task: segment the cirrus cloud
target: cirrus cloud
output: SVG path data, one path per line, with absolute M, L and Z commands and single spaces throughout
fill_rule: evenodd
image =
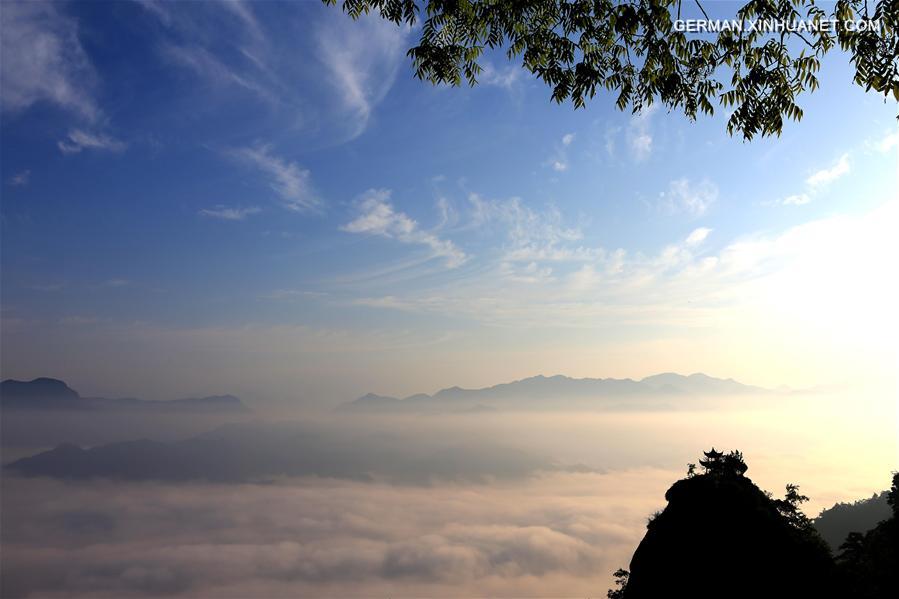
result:
M 201 209 L 199 212 L 200 215 L 221 220 L 236 221 L 245 220 L 246 217 L 261 212 L 260 208 L 256 206 L 244 207 L 229 207 L 222 205 L 217 205 L 216 207 L 208 209 Z
M 102 133 L 92 133 L 79 129 L 75 129 L 70 131 L 65 139 L 61 140 L 57 143 L 59 150 L 65 154 L 74 154 L 82 152 L 84 150 L 94 150 L 107 151 L 116 153 L 124 151 L 128 144 Z
M 297 212 L 304 212 L 315 211 L 321 207 L 321 202 L 313 190 L 310 172 L 297 164 L 275 155 L 269 145 L 260 144 L 253 146 L 234 149 L 229 151 L 230 155 L 244 163 L 255 168 L 269 179 L 269 186 L 279 197 L 283 206 L 289 210 Z
M 659 194 L 659 205 L 670 214 L 686 214 L 693 217 L 703 216 L 717 200 L 719 192 L 717 186 L 706 178 L 696 182 L 684 177 L 670 182 L 667 190 Z
M 460 266 L 467 258 L 466 254 L 451 241 L 439 237 L 435 234 L 421 229 L 416 221 L 404 213 L 396 210 L 390 202 L 391 191 L 384 189 L 369 189 L 357 201 L 357 217 L 340 228 L 345 232 L 375 235 L 397 240 L 403 243 L 421 245 L 430 249 L 433 256 L 444 258 L 447 266 L 453 268 Z
M 91 122 L 101 115 L 92 91 L 96 73 L 79 39 L 77 21 L 62 12 L 58 5 L 47 2 L 4 2 L 0 30 L 0 54 L 2 61 L 0 72 L 0 105 L 4 111 L 14 112 L 24 110 L 38 102 L 50 102 Z

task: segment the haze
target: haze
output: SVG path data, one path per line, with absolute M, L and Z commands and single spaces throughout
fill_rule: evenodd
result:
M 614 110 L 614 97 L 601 91 L 585 111 L 552 104 L 549 91 L 501 53 L 487 54 L 480 86 L 449 89 L 417 81 L 405 54 L 417 35 L 369 15 L 355 21 L 317 2 L 140 2 L 111 3 L 2 2 L 0 218 L 0 370 L 5 384 L 2 400 L 2 595 L 25 596 L 604 596 L 616 569 L 626 566 L 670 485 L 708 448 L 743 451 L 753 482 L 779 496 L 787 483 L 800 483 L 808 514 L 885 490 L 897 467 L 897 244 L 899 147 L 895 103 L 846 84 L 853 76 L 845 58 L 824 60 L 821 91 L 801 98 L 806 115 L 777 138 L 743 142 L 724 133 L 725 114 L 692 122 L 657 105 L 635 115 Z

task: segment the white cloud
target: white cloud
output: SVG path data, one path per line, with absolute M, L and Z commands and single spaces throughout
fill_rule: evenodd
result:
M 482 66 L 481 72 L 478 76 L 478 82 L 481 84 L 489 85 L 511 89 L 521 80 L 523 69 L 515 65 L 508 65 L 498 69 L 491 62 L 485 62 Z
M 221 5 L 229 12 L 239 19 L 248 31 L 255 37 L 261 37 L 264 35 L 261 27 L 253 11 L 250 3 L 243 0 L 222 0 Z
M 9 180 L 9 184 L 13 186 L 25 186 L 29 183 L 30 179 L 31 172 L 28 168 L 12 176 Z
M 813 201 L 816 195 L 825 190 L 828 186 L 841 177 L 849 173 L 851 168 L 848 153 L 844 153 L 831 167 L 816 171 L 805 180 L 806 190 L 807 191 L 790 195 L 778 202 L 772 203 L 788 206 L 798 206 L 805 205 Z
M 160 0 L 135 0 L 140 6 L 152 14 L 167 26 L 171 25 L 173 18 L 169 8 L 171 4 Z
M 812 201 L 811 195 L 804 193 L 791 195 L 785 198 L 782 203 L 785 205 L 804 205 Z
M 235 221 L 245 220 L 246 217 L 261 212 L 260 208 L 255 206 L 247 207 L 227 207 L 222 205 L 218 205 L 214 208 L 208 209 L 200 209 L 199 214 L 203 216 L 224 220 Z
M 880 152 L 885 153 L 898 146 L 899 146 L 899 131 L 892 131 L 879 140 L 876 145 L 877 148 Z
M 569 165 L 567 153 L 567 148 L 571 145 L 575 138 L 575 133 L 567 133 L 561 137 L 561 145 L 556 147 L 554 155 L 548 159 L 545 165 L 549 166 L 554 170 L 558 172 L 568 171 Z
M 546 266 L 542 266 L 535 261 L 533 261 L 520 268 L 516 262 L 503 262 L 500 268 L 503 277 L 511 281 L 536 284 L 539 283 L 545 283 L 552 280 L 553 268 Z
M 686 244 L 690 246 L 698 245 L 705 241 L 711 231 L 710 228 L 701 227 L 696 229 L 690 233 L 686 240 Z
M 437 226 L 437 229 L 441 229 L 446 227 L 453 226 L 458 222 L 459 217 L 455 208 L 446 197 L 439 197 L 435 204 L 440 216 L 440 220 Z
M 604 147 L 608 156 L 613 157 L 615 156 L 616 138 L 621 132 L 621 127 L 607 127 L 604 133 Z
M 844 154 L 829 168 L 823 169 L 816 172 L 809 176 L 806 180 L 806 184 L 814 189 L 820 189 L 830 184 L 839 178 L 850 172 L 849 154 Z
M 691 182 L 687 177 L 670 181 L 668 189 L 660 194 L 660 206 L 671 214 L 684 213 L 694 217 L 702 216 L 717 199 L 719 190 L 715 184 L 705 179 L 697 183 Z
M 467 258 L 466 254 L 451 241 L 442 239 L 433 233 L 421 229 L 416 221 L 404 213 L 395 210 L 390 201 L 391 191 L 384 189 L 370 189 L 361 196 L 357 203 L 358 216 L 350 222 L 342 226 L 341 230 L 348 232 L 375 235 L 397 240 L 403 243 L 427 246 L 435 257 L 444 257 L 447 267 L 454 268 L 462 264 Z
M 74 129 L 69 132 L 66 139 L 61 140 L 56 143 L 62 153 L 69 154 L 79 153 L 86 149 L 91 150 L 97 150 L 115 152 L 123 152 L 128 145 L 123 142 L 101 133 L 92 133 L 79 129 Z
M 471 209 L 471 227 L 498 227 L 501 235 L 505 235 L 503 260 L 507 262 L 580 261 L 594 258 L 596 254 L 594 249 L 584 247 L 576 244 L 583 236 L 580 229 L 566 226 L 558 209 L 551 207 L 543 211 L 538 211 L 529 207 L 519 198 L 514 197 L 506 200 L 488 200 L 472 192 L 468 198 Z
M 241 148 L 229 151 L 231 155 L 256 168 L 270 178 L 269 186 L 280 198 L 284 207 L 292 211 L 305 212 L 318 209 L 321 203 L 313 191 L 310 172 L 302 168 L 296 163 L 287 161 L 272 154 L 270 146 L 266 145 L 256 145 L 258 146 Z
M 0 72 L 0 104 L 4 111 L 21 111 L 38 102 L 49 102 L 91 121 L 96 120 L 100 112 L 92 93 L 92 86 L 97 76 L 78 38 L 78 26 L 75 20 L 63 14 L 55 4 L 40 2 L 4 2 L 0 22 L 0 54 L 2 61 Z
M 368 299 L 370 305 L 470 319 L 476 322 L 509 327 L 587 327 L 595 329 L 652 326 L 675 327 L 686 332 L 694 327 L 729 326 L 728 338 L 740 333 L 762 348 L 787 332 L 799 347 L 837 346 L 825 337 L 839 328 L 839 338 L 856 343 L 867 343 L 873 355 L 879 351 L 877 343 L 889 343 L 889 333 L 871 340 L 871 331 L 884 331 L 895 325 L 896 283 L 888 276 L 890 259 L 895 253 L 896 242 L 890 227 L 896 212 L 895 202 L 860 217 L 836 217 L 804 223 L 776 234 L 761 233 L 732 240 L 715 253 L 708 253 L 696 239 L 710 235 L 704 230 L 649 254 L 595 248 L 590 259 L 572 265 L 560 263 L 547 276 L 526 278 L 520 270 L 510 272 L 507 256 L 495 267 L 483 265 L 478 276 L 403 294 L 379 305 L 377 297 Z M 773 337 L 763 338 L 752 328 L 761 326 Z M 543 268 L 538 258 L 531 270 Z M 833 314 L 845 314 L 846 318 L 834 320 Z M 829 328 L 821 329 L 821 322 L 830 322 Z
M 640 113 L 632 116 L 627 132 L 627 142 L 633 159 L 638 162 L 645 160 L 650 156 L 653 150 L 653 138 L 651 130 L 651 119 L 657 108 L 656 104 L 643 109 Z
M 409 27 L 399 27 L 375 15 L 365 15 L 357 20 L 350 19 L 339 10 L 286 16 L 290 18 L 310 19 L 311 66 L 296 61 L 297 45 L 291 36 L 272 35 L 258 3 L 228 0 L 216 2 L 162 2 L 143 0 L 140 4 L 167 29 L 157 47 L 163 59 L 175 67 L 187 70 L 208 85 L 198 87 L 192 79 L 182 93 L 207 95 L 212 101 L 259 101 L 260 107 L 248 110 L 264 109 L 289 128 L 296 128 L 319 138 L 317 142 L 333 145 L 353 139 L 365 131 L 374 110 L 391 88 L 400 64 L 404 61 Z
M 638 162 L 644 160 L 652 153 L 652 136 L 647 132 L 639 132 L 632 137 L 630 141 L 632 153 L 634 157 Z
M 626 562 L 645 531 L 645 517 L 663 501 L 662 492 L 679 473 L 660 469 L 643 468 L 599 474 L 550 474 L 521 481 L 504 479 L 494 484 L 435 484 L 396 486 L 312 477 L 264 484 L 144 484 L 100 482 L 75 486 L 44 478 L 4 481 L 4 514 L 12 514 L 4 529 L 4 565 L 9 567 L 9 586 L 26 594 L 94 596 L 156 596 L 186 593 L 214 597 L 367 596 L 587 596 L 610 585 L 611 572 Z
M 223 0 L 204 2 L 158 2 L 154 0 L 140 0 L 140 4 L 168 30 L 157 46 L 161 59 L 176 67 L 187 70 L 209 85 L 200 87 L 192 80 L 187 91 L 191 94 L 204 93 L 214 99 L 232 93 L 244 94 L 265 104 L 266 110 L 284 110 L 290 113 L 290 118 L 297 122 L 298 91 L 304 88 L 303 84 L 286 79 L 293 70 L 285 68 L 270 68 L 269 64 L 276 63 L 281 55 L 272 51 L 272 38 L 266 34 L 250 3 L 238 0 Z
M 382 100 L 392 86 L 399 65 L 404 57 L 405 41 L 407 29 L 398 27 L 376 15 L 364 15 L 354 22 L 343 15 L 333 15 L 319 27 L 317 38 L 317 56 L 324 66 L 327 79 L 338 95 L 338 102 L 349 116 L 348 122 L 349 126 L 348 134 L 351 139 L 361 135 L 366 129 L 374 107 Z
M 163 55 L 172 62 L 177 65 L 190 70 L 217 85 L 234 85 L 248 91 L 269 102 L 275 102 L 276 98 L 274 94 L 255 79 L 225 63 L 208 50 L 200 46 L 186 46 L 171 44 L 165 44 L 160 47 Z

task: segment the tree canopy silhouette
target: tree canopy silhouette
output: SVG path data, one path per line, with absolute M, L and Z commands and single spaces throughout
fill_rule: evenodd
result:
M 846 588 L 845 596 L 854 599 L 880 599 L 899 595 L 899 518 L 899 473 L 894 473 L 891 488 L 887 495 L 887 500 L 892 510 L 892 516 L 866 532 L 851 532 L 842 545 L 836 559 L 844 579 L 843 583 Z
M 665 495 L 669 505 L 649 522 L 646 534 L 633 555 L 629 570 L 616 573 L 619 586 L 608 595 L 617 599 L 636 599 L 666 597 L 717 598 L 754 598 L 837 597 L 837 570 L 826 544 L 818 535 L 800 507 L 807 498 L 800 494 L 796 485 L 788 485 L 784 499 L 775 499 L 758 488 L 745 474 L 748 468 L 739 450 L 726 453 L 711 449 L 699 461 L 702 471 L 691 468 L 692 474 L 672 485 Z
M 748 138 L 781 134 L 785 118 L 799 120 L 804 114 L 796 102 L 799 93 L 819 87 L 817 75 L 823 56 L 837 46 L 847 52 L 855 71 L 854 83 L 899 100 L 899 0 L 837 0 L 828 12 L 811 0 L 749 0 L 730 17 L 746 23 L 777 22 L 781 23 L 814 22 L 815 28 L 786 27 L 774 32 L 758 27 L 727 28 L 714 34 L 699 35 L 688 33 L 677 24 L 684 11 L 691 7 L 708 16 L 700 0 L 342 0 L 342 9 L 353 18 L 372 12 L 398 25 L 421 23 L 419 43 L 408 51 L 418 78 L 438 84 L 475 85 L 483 68 L 479 61 L 486 49 L 505 49 L 509 59 L 522 59 L 523 67 L 552 88 L 552 100 L 581 107 L 601 89 L 617 92 L 616 107 L 636 112 L 657 101 L 694 119 L 699 113 L 714 114 L 715 104 L 732 109 L 727 125 L 728 132 Z M 873 25 L 856 26 L 858 19 Z M 327 4 L 336 4 L 338 0 L 322 0 Z
M 809 499 L 799 493 L 798 485 L 788 484 L 784 499 L 776 499 L 756 486 L 745 475 L 748 468 L 740 451 L 720 452 L 712 448 L 698 461 L 703 471 L 697 473 L 695 464 L 689 464 L 687 477 L 675 483 L 666 493 L 667 507 L 648 522 L 646 535 L 633 555 L 629 570 L 620 569 L 614 573 L 616 587 L 607 592 L 608 599 L 636 599 L 666 597 L 714 598 L 719 597 L 746 599 L 759 597 L 791 599 L 799 597 L 854 599 L 884 599 L 899 596 L 899 473 L 893 473 L 891 489 L 885 494 L 893 515 L 867 532 L 851 532 L 835 558 L 800 506 Z
M 822 511 L 814 520 L 814 526 L 835 552 L 839 548 L 851 531 L 866 531 L 872 529 L 880 522 L 889 518 L 892 512 L 888 500 L 888 490 L 868 498 L 850 502 L 838 503 L 831 507 Z

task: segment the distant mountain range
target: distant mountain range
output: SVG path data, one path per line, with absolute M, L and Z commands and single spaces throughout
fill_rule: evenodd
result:
M 91 479 L 184 481 L 193 480 L 232 482 L 263 480 L 283 476 L 312 476 L 367 481 L 380 479 L 403 484 L 429 484 L 435 480 L 475 482 L 526 477 L 543 471 L 596 472 L 583 464 L 562 464 L 550 458 L 480 439 L 442 439 L 409 431 L 399 434 L 363 433 L 335 430 L 288 421 L 272 422 L 249 422 L 228 424 L 209 432 L 180 441 L 160 442 L 145 439 L 107 444 L 86 448 L 64 442 L 53 449 L 14 461 L 4 468 L 27 477 L 40 476 L 78 480 Z
M 83 397 L 61 380 L 50 378 L 37 378 L 30 381 L 22 381 L 8 379 L 0 383 L 0 406 L 5 410 L 30 411 L 34 410 L 121 411 L 152 412 L 183 412 L 196 413 L 219 412 L 242 413 L 250 411 L 239 398 L 230 395 L 214 396 L 163 401 L 130 398 L 112 399 L 93 397 Z
M 385 412 L 456 411 L 460 412 L 485 411 L 502 407 L 525 409 L 595 408 L 617 408 L 636 407 L 635 399 L 640 399 L 640 407 L 658 407 L 683 398 L 698 397 L 719 397 L 770 393 L 767 389 L 743 384 L 732 379 L 721 379 L 698 373 L 687 376 L 673 373 L 663 373 L 639 380 L 627 379 L 572 378 L 560 375 L 546 377 L 542 375 L 480 389 L 446 388 L 432 395 L 416 394 L 403 399 L 370 393 L 353 401 L 340 406 L 338 410 L 353 412 Z
M 878 523 L 888 519 L 892 514 L 888 499 L 888 491 L 884 491 L 869 498 L 849 503 L 838 503 L 830 508 L 823 510 L 813 522 L 819 533 L 830 546 L 834 554 L 838 553 L 840 545 L 845 541 L 848 534 L 852 532 L 864 533 L 876 527 Z

